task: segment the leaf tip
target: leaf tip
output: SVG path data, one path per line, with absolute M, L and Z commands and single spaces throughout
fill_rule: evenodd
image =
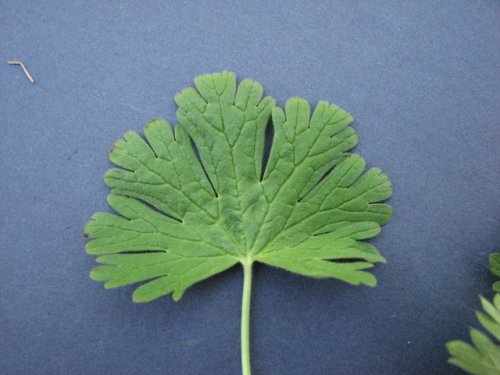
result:
M 90 271 L 89 275 L 90 279 L 95 280 L 93 281 L 98 281 L 97 279 L 94 271 L 96 270 L 94 269 Z
M 145 296 L 141 296 L 138 292 L 137 294 L 137 289 L 133 292 L 132 297 L 132 302 L 137 303 L 144 303 L 149 301 L 143 297 Z
M 161 118 L 156 118 L 152 120 L 151 120 L 144 126 L 144 130 L 146 130 L 153 126 L 159 126 L 163 124 L 167 124 L 169 123 L 165 120 Z
M 370 287 L 376 287 L 377 285 L 377 280 L 374 275 L 373 275 L 370 273 L 366 273 L 366 278 L 364 278 L 360 283 Z
M 143 301 L 134 294 L 132 296 L 132 302 L 135 303 L 144 303 L 144 301 Z
M 184 293 L 184 291 L 182 290 L 178 290 L 174 291 L 172 295 L 172 299 L 176 302 L 178 302 L 182 297 Z
M 92 250 L 89 245 L 92 242 L 88 242 L 87 245 L 86 243 L 84 248 L 86 253 L 89 254 L 93 254 Z

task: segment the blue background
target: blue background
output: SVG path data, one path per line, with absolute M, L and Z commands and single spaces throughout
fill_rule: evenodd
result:
M 301 96 L 313 103 L 327 99 L 353 114 L 360 142 L 356 149 L 371 166 L 380 166 L 394 183 L 394 217 L 374 242 L 389 263 L 375 268 L 378 288 L 354 287 L 333 280 L 320 282 L 259 265 L 256 269 L 252 307 L 252 353 L 254 374 L 278 375 L 369 374 L 460 374 L 459 370 L 447 365 L 446 340 L 467 338 L 469 325 L 477 325 L 473 312 L 479 308 L 478 293 L 490 297 L 493 278 L 487 271 L 487 254 L 498 248 L 500 212 L 500 129 L 500 3 L 496 1 L 277 1 L 273 2 L 107 1 L 2 1 L 0 11 L 0 336 L 0 374 L 236 374 L 240 373 L 239 334 L 242 273 L 238 267 L 189 289 L 180 302 L 165 298 L 144 305 L 130 302 L 132 287 L 108 290 L 87 277 L 95 260 L 84 252 L 83 225 L 95 211 L 109 211 L 102 175 L 111 166 L 106 151 L 128 129 L 139 131 L 150 120 L 160 116 L 175 122 L 174 94 L 191 84 L 194 75 L 223 70 L 234 70 L 240 78 L 257 78 L 281 106 L 289 96 Z M 13 59 L 23 60 L 38 83 L 31 85 L 20 68 L 4 62 Z

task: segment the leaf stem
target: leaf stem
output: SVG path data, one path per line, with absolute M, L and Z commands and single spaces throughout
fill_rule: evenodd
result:
M 243 261 L 244 280 L 242 300 L 241 321 L 241 350 L 242 372 L 243 375 L 251 375 L 250 356 L 250 308 L 251 296 L 252 274 L 252 261 Z

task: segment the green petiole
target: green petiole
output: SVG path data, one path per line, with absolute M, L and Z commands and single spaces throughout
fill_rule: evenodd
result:
M 243 375 L 251 375 L 250 356 L 250 310 L 251 296 L 252 274 L 252 261 L 245 261 L 247 262 L 242 262 L 244 274 L 244 280 L 242 298 L 241 323 L 241 350 L 242 372 Z

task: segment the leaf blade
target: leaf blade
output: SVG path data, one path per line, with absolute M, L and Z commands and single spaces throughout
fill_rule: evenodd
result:
M 109 158 L 117 167 L 106 172 L 105 181 L 112 191 L 107 201 L 117 214 L 97 213 L 85 226 L 86 234 L 91 238 L 86 247 L 88 253 L 100 256 L 91 277 L 111 288 L 143 282 L 133 294 L 134 301 L 148 301 L 170 293 L 177 300 L 188 287 L 229 268 L 238 263 L 258 261 L 306 276 L 321 278 L 335 278 L 353 284 L 376 285 L 375 277 L 365 270 L 384 260 L 375 247 L 364 241 L 377 235 L 393 213 L 389 205 L 380 203 L 392 195 L 391 181 L 376 167 L 366 171 L 364 159 L 348 151 L 357 144 L 357 135 L 351 127 L 352 116 L 340 108 L 323 101 L 312 110 L 305 99 L 293 98 L 287 101 L 283 110 L 275 106 L 274 98 L 264 97 L 263 87 L 254 80 L 244 80 L 237 84 L 234 73 L 224 72 L 199 76 L 194 79 L 195 87 L 185 89 L 176 95 L 178 125 L 174 129 L 166 120 L 156 119 L 145 126 L 144 137 L 129 131 L 114 145 Z M 271 117 L 274 134 L 269 159 L 263 172 L 266 125 Z

